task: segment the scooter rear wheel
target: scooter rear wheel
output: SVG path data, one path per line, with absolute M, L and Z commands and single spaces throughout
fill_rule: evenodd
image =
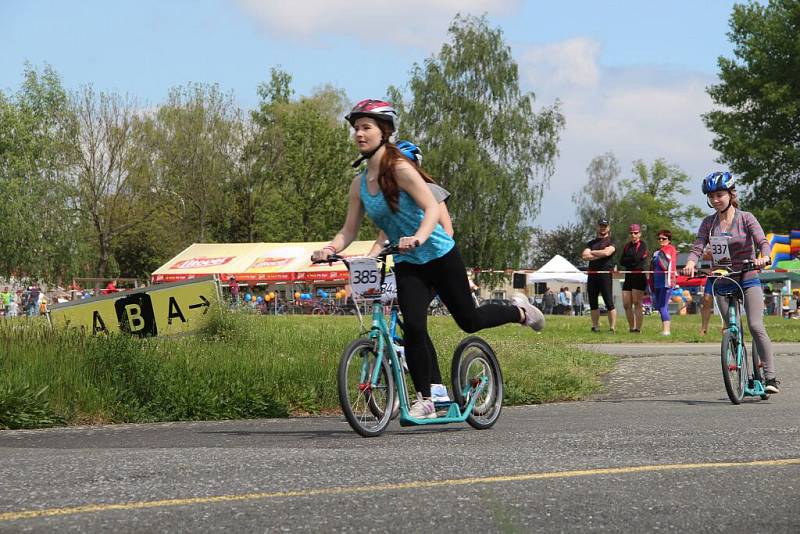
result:
M 471 412 L 467 418 L 467 422 L 476 429 L 487 429 L 494 425 L 500 415 L 502 408 L 504 390 L 502 373 L 496 356 L 490 345 L 480 337 L 470 336 L 461 341 L 455 350 L 451 367 L 452 387 L 455 400 L 463 410 L 466 407 L 475 391 L 477 385 L 484 377 L 488 380 L 475 402 Z

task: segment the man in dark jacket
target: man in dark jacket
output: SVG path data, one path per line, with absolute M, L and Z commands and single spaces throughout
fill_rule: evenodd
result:
M 587 243 L 586 248 L 582 251 L 581 258 L 588 262 L 587 281 L 587 291 L 590 309 L 593 332 L 599 332 L 599 295 L 603 298 L 608 314 L 610 332 L 616 333 L 616 311 L 613 299 L 611 270 L 615 267 L 613 257 L 616 251 L 616 247 L 610 234 L 610 228 L 609 221 L 603 216 L 597 223 L 597 237 Z

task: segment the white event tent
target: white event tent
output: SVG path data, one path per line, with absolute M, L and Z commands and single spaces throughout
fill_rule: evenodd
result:
M 527 283 L 532 284 L 538 282 L 547 282 L 568 283 L 585 284 L 587 280 L 587 275 L 578 269 L 562 256 L 557 254 L 536 272 L 527 274 Z

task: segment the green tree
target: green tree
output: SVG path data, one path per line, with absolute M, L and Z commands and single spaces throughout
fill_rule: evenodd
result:
M 240 166 L 241 171 L 231 183 L 228 193 L 234 207 L 228 212 L 231 219 L 231 239 L 235 241 L 253 242 L 259 240 L 271 241 L 271 230 L 267 221 L 270 208 L 274 209 L 275 205 L 270 206 L 270 202 L 280 204 L 278 170 L 279 164 L 285 152 L 284 139 L 278 123 L 277 108 L 288 103 L 293 94 L 291 74 L 274 67 L 270 73 L 270 81 L 259 85 L 257 91 L 260 100 L 258 109 L 251 111 L 246 134 L 241 136 L 244 142 Z
M 117 236 L 113 243 L 112 251 L 119 273 L 123 276 L 147 280 L 153 272 L 178 252 L 184 244 L 176 234 L 175 229 L 169 224 L 170 216 L 162 211 L 150 211 L 148 206 L 140 204 L 135 211 L 146 209 L 150 215 L 139 223 Z
M 127 195 L 126 218 L 136 222 L 116 232 L 111 245 L 112 272 L 121 276 L 146 279 L 152 271 L 183 247 L 187 241 L 182 218 L 185 212 L 178 197 L 165 192 L 159 164 L 160 156 L 155 131 L 154 113 L 142 113 L 135 116 L 131 127 L 132 143 L 126 167 L 130 174 L 129 179 L 138 194 Z
M 527 263 L 530 268 L 537 269 L 541 267 L 557 254 L 562 256 L 574 265 L 578 266 L 584 263 L 581 257 L 581 253 L 592 236 L 580 223 L 560 225 L 552 231 L 546 231 L 539 228 L 534 229 Z
M 354 172 L 349 163 L 357 156 L 349 137 L 349 129 L 343 118 L 349 104 L 343 92 L 329 86 L 323 87 L 310 96 L 292 100 L 291 77 L 281 71 L 273 70 L 270 84 L 261 85 L 259 92 L 262 99 L 258 110 L 252 114 L 257 130 L 253 137 L 257 159 L 254 185 L 262 202 L 256 213 L 257 236 L 269 241 L 312 241 L 329 239 L 340 227 L 344 220 L 347 206 L 347 189 Z
M 190 84 L 171 89 L 166 102 L 159 107 L 148 134 L 158 155 L 153 165 L 156 187 L 162 204 L 170 207 L 170 223 L 174 230 L 181 233 L 185 244 L 192 242 L 210 242 L 227 239 L 230 219 L 226 212 L 230 207 L 224 195 L 227 186 L 236 176 L 235 162 L 240 156 L 242 147 L 236 134 L 242 115 L 230 94 L 223 94 L 217 85 Z
M 229 242 L 257 242 L 256 221 L 259 213 L 266 205 L 263 167 L 259 165 L 261 148 L 255 143 L 257 128 L 250 118 L 240 115 L 232 122 L 230 151 L 231 173 L 230 181 L 226 182 L 224 192 L 226 205 L 222 219 L 224 228 L 220 228 L 219 233 L 220 237 Z
M 659 229 L 669 229 L 673 234 L 673 240 L 676 245 L 693 242 L 694 230 L 689 227 L 697 217 L 701 217 L 703 213 L 697 206 L 686 206 L 681 199 L 690 192 L 685 185 L 690 178 L 678 167 L 658 158 L 649 168 L 642 160 L 633 161 L 632 178 L 620 180 L 621 169 L 613 153 L 608 152 L 593 159 L 587 169 L 587 182 L 581 190 L 573 196 L 581 228 L 590 236 L 595 234 L 597 220 L 601 217 L 607 218 L 611 226 L 611 233 L 619 251 L 629 236 L 629 225 L 635 223 L 642 225 L 641 238 L 652 248 L 656 246 L 656 237 Z
M 438 54 L 413 67 L 409 84 L 410 102 L 400 104 L 408 110 L 401 116 L 401 134 L 409 136 L 424 148 L 424 168 L 452 194 L 449 206 L 453 220 L 457 239 L 467 265 L 496 269 L 519 265 L 530 238 L 529 221 L 537 216 L 543 191 L 548 185 L 558 151 L 556 146 L 565 123 L 558 104 L 534 111 L 534 94 L 520 91 L 518 67 L 499 29 L 490 28 L 487 19 L 458 15 L 449 28 L 450 42 L 444 44 Z M 396 88 L 388 88 L 398 101 Z
M 621 173 L 621 169 L 617 160 L 611 151 L 592 159 L 586 170 L 587 174 L 587 182 L 578 193 L 573 194 L 572 200 L 576 207 L 576 214 L 585 233 L 592 236 L 595 232 L 597 219 L 605 218 L 613 223 L 617 219 L 618 207 L 620 196 L 618 179 Z
M 664 159 L 657 159 L 649 168 L 641 159 L 633 162 L 633 178 L 624 180 L 620 184 L 621 197 L 616 207 L 617 218 L 612 221 L 612 235 L 617 236 L 619 249 L 628 235 L 630 223 L 639 223 L 642 227 L 641 237 L 653 251 L 657 244 L 657 232 L 661 229 L 669 229 L 673 235 L 673 242 L 679 249 L 682 243 L 690 243 L 694 241 L 695 229 L 689 226 L 704 213 L 699 207 L 692 205 L 685 205 L 681 198 L 690 193 L 685 184 L 691 180 L 678 166 L 669 164 Z
M 54 281 L 79 271 L 82 259 L 86 252 L 82 239 L 84 228 L 69 202 L 70 191 L 66 184 L 70 169 L 68 156 L 71 152 L 71 143 L 77 124 L 66 93 L 57 74 L 49 65 L 40 70 L 26 64 L 21 87 L 16 94 L 7 96 L 0 92 L 0 211 L 0 268 L 5 275 Z
M 770 0 L 767 4 L 756 2 L 735 5 L 729 22 L 730 28 L 728 36 L 734 46 L 734 58 L 718 58 L 720 83 L 706 89 L 718 108 L 702 116 L 706 125 L 716 135 L 711 145 L 721 153 L 720 162 L 729 166 L 747 190 L 744 200 L 749 209 L 764 217 L 774 231 L 785 232 L 796 227 L 800 218 L 800 132 L 800 2 L 796 0 Z
M 71 185 L 74 192 L 74 204 L 81 215 L 90 225 L 95 246 L 96 256 L 94 276 L 102 277 L 119 274 L 112 252 L 116 238 L 146 221 L 155 209 L 154 188 L 149 176 L 135 172 L 137 155 L 135 137 L 137 119 L 136 104 L 131 98 L 113 93 L 96 93 L 91 86 L 85 86 L 74 95 L 74 107 L 79 127 L 76 131 L 73 143 L 74 172 Z M 146 210 L 135 210 L 136 205 L 153 206 Z

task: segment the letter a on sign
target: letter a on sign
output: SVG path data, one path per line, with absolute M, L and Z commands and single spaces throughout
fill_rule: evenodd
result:
M 178 318 L 185 323 L 186 319 L 183 314 L 174 296 L 169 296 L 168 317 L 168 324 L 171 325 L 173 318 Z
M 97 335 L 99 333 L 108 333 L 108 330 L 99 312 L 95 310 L 93 313 L 93 335 Z

